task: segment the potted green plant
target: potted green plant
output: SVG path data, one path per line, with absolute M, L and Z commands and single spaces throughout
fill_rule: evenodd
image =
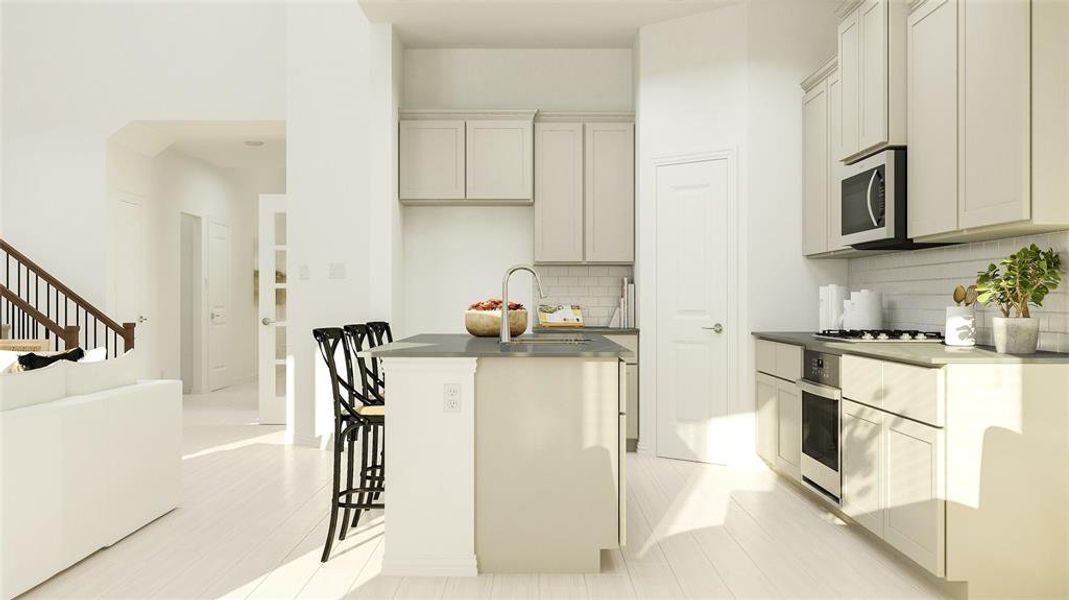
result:
M 1031 243 L 1003 260 L 998 265 L 990 264 L 987 270 L 978 273 L 976 283 L 979 303 L 998 306 L 1003 316 L 992 318 L 993 337 L 996 349 L 999 353 L 1028 354 L 1035 353 L 1038 345 L 1039 321 L 1031 316 L 1030 306 L 1041 306 L 1046 295 L 1060 285 L 1062 268 L 1061 257 L 1051 248 L 1043 250 Z

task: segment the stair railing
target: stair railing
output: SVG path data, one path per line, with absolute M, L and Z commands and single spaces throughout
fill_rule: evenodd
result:
M 0 267 L 2 274 L 0 285 L 0 321 L 10 325 L 12 338 L 52 340 L 54 350 L 68 349 L 79 346 L 86 348 L 104 347 L 111 358 L 133 349 L 135 324 L 116 322 L 5 241 L 0 238 Z

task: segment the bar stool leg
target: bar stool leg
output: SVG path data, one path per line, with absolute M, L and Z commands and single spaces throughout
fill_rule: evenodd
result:
M 335 528 L 337 523 L 337 516 L 339 505 L 340 484 L 341 474 L 341 449 L 343 445 L 336 443 L 341 434 L 340 425 L 336 422 L 335 426 L 334 465 L 331 504 L 331 512 L 326 541 L 321 559 L 321 562 L 327 562 L 333 542 Z
M 354 427 L 345 437 L 343 444 L 345 448 L 347 456 L 347 463 L 346 486 L 345 503 L 350 504 L 352 500 L 352 494 L 354 470 L 354 447 L 355 439 L 358 429 Z M 343 514 L 340 533 L 339 540 L 344 540 L 347 532 L 351 509 L 347 505 L 343 510 Z M 353 522 L 354 528 L 359 518 L 359 512 Z

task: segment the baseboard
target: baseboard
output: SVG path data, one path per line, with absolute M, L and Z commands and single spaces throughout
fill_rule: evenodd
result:
M 407 558 L 395 559 L 385 556 L 382 561 L 381 574 L 388 576 L 443 576 L 472 577 L 478 575 L 477 559 L 474 555 L 469 558 L 459 559 L 437 559 Z
M 295 434 L 291 437 L 288 435 L 286 441 L 291 445 L 306 447 L 320 448 L 321 438 L 315 435 L 303 435 Z

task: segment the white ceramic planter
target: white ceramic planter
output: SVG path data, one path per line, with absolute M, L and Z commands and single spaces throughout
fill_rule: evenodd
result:
M 992 321 L 993 334 L 996 351 L 1000 353 L 1015 354 L 1032 354 L 1036 352 L 1038 346 L 1039 328 L 1039 320 L 1035 318 L 1014 318 L 994 317 Z
M 945 335 L 945 344 L 949 346 L 975 346 L 975 320 L 973 306 L 951 306 L 946 308 Z

